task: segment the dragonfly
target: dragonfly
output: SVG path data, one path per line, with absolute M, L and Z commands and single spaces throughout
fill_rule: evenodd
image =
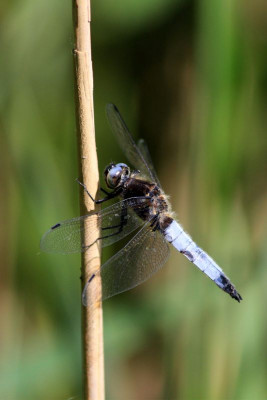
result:
M 101 189 L 105 196 L 101 199 L 95 200 L 88 191 L 86 186 L 82 184 L 90 197 L 97 205 L 115 199 L 119 201 L 97 212 L 90 212 L 86 215 L 58 223 L 51 227 L 42 237 L 40 246 L 43 251 L 53 253 L 66 253 L 85 252 L 97 241 L 102 247 L 111 245 L 120 240 L 129 236 L 128 242 L 114 255 L 110 258 L 97 270 L 91 274 L 85 285 L 82 295 L 82 301 L 85 306 L 91 306 L 98 301 L 104 300 L 135 287 L 145 281 L 162 268 L 168 259 L 170 251 L 169 243 L 205 274 L 221 289 L 239 302 L 243 299 L 230 280 L 214 260 L 192 240 L 175 218 L 168 200 L 156 175 L 147 145 L 142 138 L 136 144 L 116 106 L 110 103 L 106 107 L 107 117 L 112 130 L 120 146 L 133 169 L 123 163 L 111 163 L 104 169 L 104 178 L 108 190 Z M 100 231 L 100 236 L 92 242 L 91 235 L 87 234 L 96 229 Z M 102 294 L 97 290 L 96 277 L 100 275 L 102 283 Z

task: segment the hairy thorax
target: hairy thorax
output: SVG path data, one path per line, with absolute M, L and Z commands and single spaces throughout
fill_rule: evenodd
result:
M 162 229 L 172 220 L 168 202 L 166 195 L 163 192 L 155 183 L 148 182 L 147 180 L 140 178 L 134 178 L 130 177 L 124 184 L 123 190 L 121 196 L 125 199 L 135 197 L 140 197 L 140 201 L 142 202 L 142 207 L 139 208 L 135 206 L 133 208 L 137 215 L 144 220 L 149 220 L 157 215 L 160 228 Z M 144 199 L 147 198 L 147 207 L 144 207 Z

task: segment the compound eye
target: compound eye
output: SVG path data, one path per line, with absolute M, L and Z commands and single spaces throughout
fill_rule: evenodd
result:
M 110 164 L 106 169 L 104 173 L 107 186 L 113 189 L 117 187 L 122 183 L 125 178 L 125 176 L 129 176 L 130 171 L 129 167 L 126 164 L 120 163 L 115 165 L 114 164 Z
M 115 164 L 112 163 L 107 166 L 106 167 L 104 171 L 104 175 L 106 178 L 111 169 L 115 167 Z
M 121 178 L 122 169 L 121 166 L 116 165 L 109 170 L 106 177 L 106 182 L 108 187 L 112 188 L 116 188 L 120 182 Z
M 124 163 L 120 163 L 116 165 L 116 166 L 121 168 L 124 172 L 124 175 L 128 176 L 130 172 L 130 170 L 128 166 L 129 165 L 127 165 Z
M 107 186 L 111 188 L 115 188 L 117 185 L 118 177 L 115 175 L 109 172 L 107 175 L 106 182 L 107 182 Z
M 128 168 L 128 166 L 124 163 L 119 163 L 115 165 L 118 167 L 124 168 Z

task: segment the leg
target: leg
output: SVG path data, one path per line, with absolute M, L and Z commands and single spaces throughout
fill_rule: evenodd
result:
M 104 194 L 109 195 L 110 193 L 106 191 L 106 190 L 101 187 L 100 188 L 100 189 Z
M 101 190 L 105 192 L 108 195 L 105 198 L 97 200 L 94 199 L 89 192 L 85 184 L 81 183 L 77 178 L 76 180 L 84 189 L 90 198 L 95 204 L 99 204 L 109 200 L 115 197 L 120 193 L 115 190 L 114 192 L 109 193 L 102 189 Z
M 103 230 L 113 229 L 117 228 L 119 229 L 115 232 L 111 234 L 106 235 L 99 238 L 96 240 L 104 239 L 109 237 L 114 236 L 122 232 L 123 228 L 127 223 L 127 219 L 128 211 L 127 206 L 121 207 L 120 224 L 104 227 L 101 228 L 103 232 Z M 151 225 L 153 228 L 153 230 L 155 230 L 159 229 L 158 217 L 159 215 L 158 213 L 153 219 Z M 147 196 L 140 196 L 139 199 L 144 200 L 150 200 L 151 198 Z M 149 207 L 148 205 L 144 208 L 148 208 Z M 156 223 L 156 227 L 155 225 Z
M 86 185 L 82 183 L 76 178 L 76 182 L 78 182 L 78 184 L 79 184 L 83 187 L 85 191 L 93 202 L 97 202 L 95 200 L 91 195 L 87 189 Z
M 90 245 L 88 246 L 84 246 L 84 251 L 85 251 L 89 248 L 95 243 L 99 240 L 105 239 L 119 234 L 123 229 L 123 225 L 124 227 L 127 223 L 127 219 L 125 218 L 127 215 L 127 208 L 125 207 L 121 209 L 120 224 L 101 228 L 103 230 L 119 228 L 118 229 L 117 231 L 110 234 L 105 235 L 98 238 Z
M 120 224 L 115 225 L 102 228 L 102 230 L 105 230 L 118 228 L 119 229 L 115 232 L 111 234 L 106 235 L 99 238 L 98 240 L 107 238 L 113 236 L 114 236 L 122 232 L 123 228 L 127 223 L 127 218 L 126 220 L 127 214 L 127 209 L 128 208 L 124 207 L 121 209 Z

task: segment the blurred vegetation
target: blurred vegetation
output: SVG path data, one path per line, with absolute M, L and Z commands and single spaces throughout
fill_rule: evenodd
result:
M 110 100 L 117 105 L 134 134 L 146 138 L 162 183 L 181 222 L 197 242 L 215 258 L 245 298 L 241 305 L 233 301 L 175 251 L 165 268 L 144 285 L 108 301 L 104 306 L 106 385 L 107 399 L 213 399 L 267 399 L 267 323 L 264 305 L 267 301 L 266 194 L 267 11 L 265 1 L 165 1 L 99 1 L 92 2 L 92 28 L 95 93 L 96 130 L 100 170 L 112 160 L 125 161 L 108 127 L 103 109 Z M 33 1 L 2 3 L 0 32 L 1 59 L 0 126 L 1 225 L 0 336 L 0 399 L 81 399 L 80 298 L 80 256 L 52 256 L 39 253 L 39 238 L 55 222 L 78 215 L 77 159 L 74 115 L 71 2 Z M 114 251 L 110 248 L 103 256 L 107 257 Z

